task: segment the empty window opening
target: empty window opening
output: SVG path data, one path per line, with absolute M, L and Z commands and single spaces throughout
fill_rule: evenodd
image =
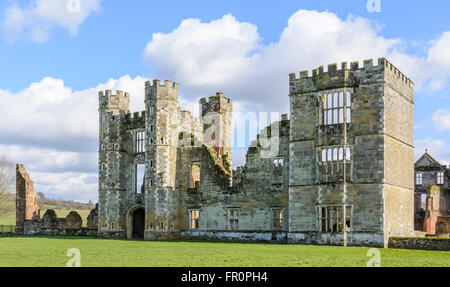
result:
M 162 136 L 160 141 L 162 145 L 164 142 L 164 138 Z
M 438 185 L 442 185 L 444 182 L 444 173 L 442 172 L 438 172 L 437 177 L 437 183 Z
M 346 162 L 351 160 L 351 151 L 350 147 L 346 147 L 345 150 L 345 154 L 344 151 L 344 147 L 339 147 L 334 148 L 325 148 L 321 150 L 321 161 L 324 162 L 339 161 L 343 161 L 345 157 Z
M 150 127 L 150 131 L 153 132 L 154 130 L 154 126 L 152 124 Z
M 199 227 L 199 210 L 190 210 L 189 213 L 190 221 L 189 228 L 192 229 L 198 229 Z
M 140 153 L 145 152 L 145 132 L 141 131 L 137 132 L 135 132 L 135 153 Z
M 284 159 L 282 158 L 276 158 L 273 160 L 272 173 L 272 184 L 283 184 L 284 180 Z
M 143 164 L 137 164 L 139 165 L 135 165 L 135 189 L 136 193 L 145 193 L 145 165 Z
M 283 225 L 283 209 L 281 208 L 273 208 L 272 211 L 272 219 L 273 217 L 272 224 L 273 222 L 272 226 L 274 230 L 278 230 L 282 229 Z
M 229 208 L 231 209 L 228 209 L 229 228 L 231 230 L 239 230 L 239 209 L 233 208 Z
M 417 173 L 416 176 L 416 185 L 421 185 L 422 183 L 423 176 L 422 173 Z
M 198 188 L 200 185 L 200 163 L 196 163 L 191 165 L 191 188 Z
M 164 223 L 162 222 L 160 222 L 160 230 L 164 230 Z
M 344 219 L 344 206 L 322 206 L 317 208 L 317 214 L 319 230 L 321 232 L 343 232 L 344 222 L 345 222 L 346 230 L 348 233 L 351 229 L 351 222 L 352 210 L 351 206 L 346 206 L 345 220 Z
M 421 194 L 421 202 L 420 207 L 424 210 L 426 210 L 427 198 L 427 194 Z
M 345 98 L 346 102 L 344 104 L 344 92 L 329 94 L 324 94 L 322 97 L 322 125 L 340 124 L 344 123 L 344 112 L 347 118 L 346 121 L 347 123 L 351 122 L 351 95 L 348 91 Z

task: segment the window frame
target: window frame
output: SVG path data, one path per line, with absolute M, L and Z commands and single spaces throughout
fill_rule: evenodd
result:
M 415 180 L 415 184 L 418 185 L 422 185 L 423 183 L 423 173 L 419 172 L 421 173 L 416 173 Z
M 188 210 L 189 214 L 189 230 L 198 230 L 200 226 L 199 227 L 200 219 L 200 209 L 190 209 Z M 193 216 L 194 214 L 194 218 Z
M 351 123 L 351 104 L 352 94 L 354 94 L 347 90 L 345 95 L 343 90 L 339 90 L 337 91 L 330 91 L 322 94 L 322 98 L 321 113 L 322 121 L 321 126 L 335 125 L 338 124 Z
M 240 209 L 238 208 L 229 208 L 227 209 L 228 219 L 228 226 L 229 230 L 239 230 L 239 221 Z
M 272 230 L 281 230 L 283 229 L 284 217 L 284 208 L 282 207 L 273 207 L 271 208 L 272 226 Z M 275 211 L 279 211 L 278 216 L 279 217 L 275 217 Z
M 437 185 L 443 185 L 444 183 L 444 172 L 438 172 L 437 175 Z
M 146 149 L 146 136 L 145 131 L 141 130 L 139 130 L 134 132 L 134 153 L 136 154 L 141 153 L 145 153 Z
M 351 232 L 353 224 L 353 205 L 318 205 L 316 209 L 316 214 L 317 228 L 318 232 L 325 233 L 340 233 L 344 232 L 344 225 L 347 226 L 347 222 L 350 222 L 347 228 L 347 232 Z M 344 208 L 346 208 L 346 218 L 342 221 L 344 214 Z

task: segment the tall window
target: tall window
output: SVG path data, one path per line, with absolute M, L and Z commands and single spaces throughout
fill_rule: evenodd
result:
M 140 132 L 135 132 L 135 153 L 140 153 L 145 152 L 145 132 L 143 131 L 138 131 Z
M 422 185 L 423 174 L 421 173 L 417 173 L 416 176 L 416 185 Z
M 191 165 L 191 188 L 198 188 L 200 185 L 200 163 L 196 163 Z
M 198 229 L 199 227 L 199 210 L 190 210 L 189 213 L 190 221 L 189 228 L 192 229 Z
M 438 185 L 442 185 L 444 182 L 444 173 L 442 172 L 438 172 L 437 177 L 437 183 Z
M 283 174 L 284 169 L 283 167 L 284 163 L 284 159 L 282 158 L 275 158 L 274 160 L 273 158 L 272 175 L 272 184 L 283 184 L 284 180 L 284 172 Z
M 336 93 L 332 94 L 324 94 L 322 97 L 322 124 L 325 125 L 340 124 L 344 123 L 344 111 L 346 111 L 347 123 L 351 122 L 351 95 L 348 91 L 345 96 L 343 92 Z
M 272 211 L 272 226 L 274 230 L 278 230 L 282 229 L 283 225 L 283 209 L 281 208 L 273 208 Z
M 352 206 L 345 206 L 346 210 L 345 221 L 344 218 L 344 206 L 318 206 L 317 209 L 317 218 L 318 222 L 319 232 L 343 232 L 344 224 L 347 232 L 351 231 L 351 226 Z
M 137 164 L 139 165 L 135 165 L 135 192 L 138 193 L 145 193 L 145 165 L 143 164 Z
M 231 230 L 239 230 L 239 209 L 234 208 L 230 208 L 229 210 L 228 208 L 228 212 L 229 228 Z

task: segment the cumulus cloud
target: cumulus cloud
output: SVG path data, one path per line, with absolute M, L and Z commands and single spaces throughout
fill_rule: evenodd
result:
M 143 51 L 143 60 L 153 67 L 156 75 L 176 80 L 181 83 L 180 88 L 188 98 L 211 95 L 219 89 L 228 96 L 247 104 L 247 108 L 255 110 L 274 111 L 288 111 L 288 74 L 302 70 L 310 70 L 322 65 L 344 61 L 360 61 L 371 58 L 387 57 L 401 70 L 415 81 L 417 90 L 438 90 L 447 82 L 450 75 L 450 63 L 448 51 L 450 47 L 450 32 L 443 33 L 439 38 L 429 43 L 425 58 L 411 56 L 404 52 L 405 42 L 400 39 L 390 39 L 382 36 L 382 26 L 368 19 L 350 15 L 345 19 L 340 19 L 335 13 L 300 10 L 291 16 L 278 41 L 263 46 L 256 27 L 250 23 L 240 22 L 230 14 L 226 15 L 219 19 L 206 23 L 198 19 L 186 19 L 170 33 L 155 33 Z
M 130 93 L 130 112 L 145 110 L 145 82 L 149 79 L 138 76 L 134 78 L 126 75 L 117 79 L 111 79 L 94 87 L 79 91 L 74 91 L 69 87 L 65 85 L 63 80 L 47 77 L 38 82 L 32 83 L 25 89 L 16 93 L 0 89 L 0 113 L 2 117 L 0 124 L 0 155 L 6 155 L 13 163 L 21 163 L 25 165 L 36 185 L 36 190 L 44 192 L 49 197 L 62 197 L 81 201 L 96 200 L 97 196 L 98 152 L 98 90 L 122 90 Z M 192 109 L 198 116 L 198 101 L 191 101 L 184 98 L 180 94 L 179 101 L 181 106 L 185 109 Z
M 56 195 L 62 192 L 67 192 L 67 198 L 85 201 L 97 197 L 97 184 L 75 184 L 72 177 L 79 181 L 90 179 L 97 176 L 98 126 L 98 91 L 107 89 L 116 90 L 125 90 L 131 94 L 130 111 L 139 111 L 144 109 L 144 88 L 146 79 L 141 77 L 132 78 L 127 75 L 117 79 L 111 79 L 95 87 L 80 91 L 74 91 L 61 80 L 48 77 L 32 84 L 27 88 L 16 93 L 0 90 L 0 113 L 2 117 L 0 124 L 0 154 L 6 155 L 12 162 L 25 164 L 36 184 L 40 187 L 39 191 L 48 191 L 48 196 Z M 49 179 L 53 175 L 59 181 L 58 185 L 53 184 Z M 36 177 L 35 173 L 45 174 L 47 177 Z M 45 183 L 40 178 L 46 178 Z M 67 190 L 73 187 L 72 191 Z M 78 193 L 80 189 L 84 191 Z
M 434 113 L 432 117 L 432 119 L 434 122 L 436 128 L 441 131 L 448 130 L 450 129 L 450 111 L 445 109 L 440 109 Z
M 287 112 L 288 100 L 288 74 L 302 69 L 314 69 L 317 65 L 345 61 L 361 60 L 383 56 L 394 50 L 399 43 L 398 39 L 386 39 L 379 35 L 380 28 L 374 23 L 366 19 L 350 16 L 343 21 L 334 13 L 300 10 L 289 18 L 287 25 L 283 31 L 278 42 L 262 45 L 256 27 L 250 23 L 240 22 L 231 15 L 226 15 L 219 19 L 205 24 L 198 19 L 187 19 L 171 32 L 166 34 L 160 33 L 153 34 L 152 40 L 145 47 L 143 58 L 155 68 L 155 74 L 175 79 L 181 83 L 180 87 L 187 97 L 195 97 L 199 94 L 204 95 L 212 94 L 217 90 L 223 90 L 225 94 L 234 99 L 249 103 L 247 107 L 268 111 L 282 110 Z
M 4 11 L 3 27 L 5 38 L 10 42 L 17 41 L 23 34 L 30 40 L 37 42 L 44 42 L 48 40 L 49 34 L 54 27 L 57 26 L 67 29 L 71 35 L 76 35 L 81 24 L 91 13 L 100 9 L 100 4 L 101 0 L 36 0 L 26 7 L 21 7 L 14 3 Z
M 58 173 L 34 172 L 30 175 L 35 184 L 35 190 L 38 192 L 42 192 L 49 198 L 73 200 L 84 202 L 91 200 L 96 203 L 97 199 L 98 177 L 97 173 L 72 172 Z

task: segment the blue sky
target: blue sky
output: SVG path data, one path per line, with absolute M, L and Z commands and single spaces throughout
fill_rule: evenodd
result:
M 172 1 L 143 1 L 81 0 L 80 11 L 68 11 L 65 0 L 9 1 L 0 2 L 0 97 L 3 120 L 0 124 L 0 154 L 6 155 L 14 162 L 22 162 L 29 169 L 39 191 L 44 191 L 48 196 L 82 200 L 96 199 L 97 93 L 100 89 L 124 89 L 135 95 L 132 109 L 143 109 L 143 83 L 146 79 L 165 78 L 180 82 L 180 103 L 190 109 L 195 109 L 198 98 L 212 95 L 219 90 L 234 100 L 236 111 L 272 112 L 288 110 L 287 83 L 288 73 L 312 69 L 322 65 L 343 61 L 361 61 L 368 58 L 386 57 L 416 83 L 415 126 L 416 157 L 427 148 L 443 164 L 450 164 L 450 111 L 448 90 L 450 77 L 450 21 L 448 17 L 450 1 L 381 1 L 381 11 L 372 13 L 367 10 L 367 0 L 333 1 Z M 236 149 L 234 156 L 236 163 L 242 163 L 245 157 L 245 149 Z

